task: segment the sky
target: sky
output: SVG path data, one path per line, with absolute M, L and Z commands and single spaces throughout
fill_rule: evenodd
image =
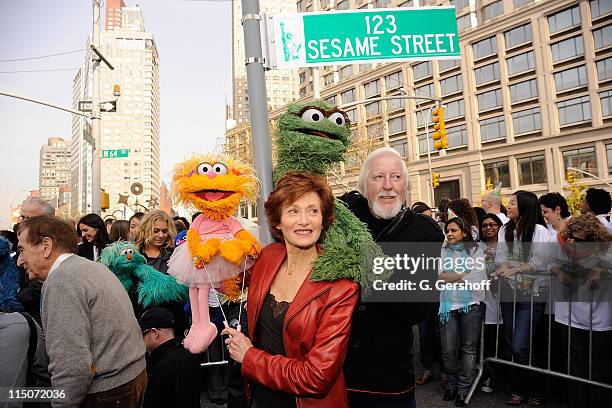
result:
M 127 6 L 139 5 L 144 17 L 146 30 L 154 34 L 160 57 L 161 109 L 161 177 L 168 182 L 173 165 L 194 151 L 211 151 L 224 132 L 225 89 L 231 90 L 231 2 L 227 0 L 198 1 L 170 0 L 124 0 Z M 63 0 L 53 1 L 31 0 L 0 0 L 0 90 L 51 102 L 66 107 L 72 107 L 72 81 L 82 61 L 83 53 L 79 52 L 48 58 L 23 61 L 1 62 L 10 59 L 29 58 L 82 49 L 92 28 L 92 2 L 87 0 Z M 52 136 L 71 140 L 71 114 L 41 105 L 0 95 L 0 229 L 10 227 L 10 207 L 18 204 L 28 195 L 29 190 L 38 189 L 38 165 L 40 148 Z M 8 73 L 12 71 L 50 70 L 67 69 L 62 71 Z

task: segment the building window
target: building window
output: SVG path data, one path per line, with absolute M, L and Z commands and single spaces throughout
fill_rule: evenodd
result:
M 407 155 L 407 142 L 394 142 L 389 144 L 391 148 L 395 149 L 402 157 L 406 157 Z
M 503 116 L 492 117 L 494 118 L 485 119 L 480 121 L 480 125 L 481 141 L 486 141 L 504 138 L 506 137 L 505 124 L 504 116 Z
M 381 114 L 381 108 L 380 101 L 376 102 L 365 105 L 366 111 L 366 118 L 368 119 Z
M 456 19 L 457 23 L 458 31 L 460 31 L 466 28 L 471 27 L 471 19 L 470 14 L 466 14 Z
M 560 126 L 583 122 L 591 119 L 591 114 L 589 100 L 589 96 L 580 97 L 557 102 L 557 106 L 559 113 L 559 118 Z
M 324 84 L 325 86 L 330 85 L 334 83 L 334 74 L 332 73 L 328 73 L 330 74 L 324 75 Z
M 398 7 L 413 7 L 414 3 L 414 1 L 412 0 L 408 0 L 398 5 Z
M 352 124 L 358 123 L 357 122 L 357 114 L 356 109 L 352 109 L 345 112 L 351 123 Z
M 341 93 L 341 95 L 342 103 L 345 104 L 353 102 L 356 100 L 355 89 L 353 89 L 355 88 L 351 89 Z
M 594 147 L 588 147 L 584 148 L 580 148 L 563 152 L 564 168 L 573 167 L 587 172 L 592 174 L 597 175 L 597 166 Z M 578 179 L 586 176 L 582 173 L 576 171 Z M 567 172 L 565 176 L 567 179 Z
M 374 5 L 375 8 L 385 8 L 389 5 L 390 1 L 391 0 L 375 0 Z
M 500 78 L 499 63 L 495 61 L 494 63 L 483 66 L 475 69 L 476 84 L 479 85 L 497 80 Z
M 325 99 L 324 98 L 324 102 L 330 105 L 335 106 L 336 104 L 336 95 L 329 97 Z
M 517 159 L 519 181 L 519 185 L 524 185 L 546 183 L 546 167 L 544 155 L 537 155 L 539 156 L 534 156 Z
M 404 115 L 398 117 L 392 118 L 388 120 L 388 131 L 389 135 L 392 135 L 400 133 L 405 132 L 406 128 L 406 119 Z
M 380 80 L 376 79 L 378 80 L 371 81 L 364 84 L 364 89 L 366 99 L 367 98 L 380 94 Z
M 442 80 L 440 82 L 441 91 L 443 96 L 457 92 L 463 90 L 462 76 L 463 75 L 459 74 Z
M 552 58 L 554 63 L 564 60 L 582 55 L 584 53 L 582 36 L 578 36 L 571 38 L 552 44 L 551 45 Z
M 466 125 L 462 123 L 462 125 L 450 127 L 446 129 L 447 133 L 447 139 L 449 148 L 455 147 L 466 146 L 467 144 L 467 134 Z
M 450 60 L 441 60 L 438 62 L 440 71 L 445 71 L 460 65 L 460 60 L 458 59 L 454 59 Z
M 478 94 L 477 95 L 477 99 L 478 103 L 479 111 L 480 112 L 491 109 L 501 107 L 502 105 L 502 93 L 501 89 L 496 89 Z
M 515 135 L 519 135 L 541 130 L 541 120 L 540 109 L 541 108 L 537 107 L 512 113 L 513 127 Z
M 499 0 L 490 4 L 489 4 L 482 9 L 483 16 L 483 20 L 485 21 L 495 17 L 504 14 L 503 1 Z
M 414 81 L 417 81 L 424 78 L 428 77 L 432 75 L 432 65 L 431 61 L 427 61 L 413 66 L 413 71 Z
M 502 182 L 502 186 L 510 187 L 510 182 L 509 163 L 506 159 L 505 161 L 501 161 L 492 163 L 487 163 L 483 164 L 485 175 L 485 179 L 491 179 L 492 183 L 496 185 Z
M 479 59 L 497 53 L 498 48 L 497 47 L 497 40 L 495 36 L 488 38 L 479 42 L 473 44 L 472 47 L 474 55 L 474 59 Z
M 347 10 L 349 7 L 349 1 L 347 0 L 342 0 L 337 3 L 336 8 L 338 10 Z
M 580 25 L 581 22 L 579 6 L 576 6 L 569 9 L 559 12 L 548 17 L 549 31 L 552 34 L 568 28 Z
M 386 89 L 387 91 L 395 89 L 401 87 L 403 84 L 403 75 L 402 71 L 399 71 L 385 76 L 385 81 Z
M 395 111 L 401 109 L 403 109 L 405 105 L 405 99 L 393 98 L 395 99 L 391 99 L 387 100 L 387 105 L 388 111 Z
M 603 117 L 607 117 L 612 115 L 612 101 L 611 94 L 612 96 L 612 91 L 608 90 L 609 91 L 600 92 L 600 98 L 602 113 Z
M 351 65 L 346 65 L 340 69 L 339 74 L 340 80 L 345 79 L 353 75 L 353 66 Z
M 469 6 L 469 0 L 450 0 L 450 5 L 452 6 L 454 5 L 456 9 L 456 12 L 458 12 Z
M 514 103 L 538 97 L 536 79 L 526 81 L 522 82 L 511 85 L 510 88 L 511 102 Z
M 518 45 L 532 41 L 532 35 L 531 24 L 529 23 L 504 32 L 506 48 L 508 49 Z
M 445 116 L 447 120 L 448 120 L 463 116 L 465 115 L 464 106 L 464 99 L 458 99 L 460 100 L 453 101 L 446 104 L 445 112 Z
M 528 3 L 533 2 L 533 0 L 513 0 L 513 6 L 516 8 Z
M 425 109 L 423 110 L 415 111 L 417 127 L 422 127 L 426 125 L 427 124 L 432 124 L 432 118 L 430 118 L 429 114 L 429 110 Z
M 612 144 L 608 144 L 607 146 L 606 144 L 607 156 L 608 174 L 611 175 L 612 175 Z
M 592 19 L 596 18 L 609 13 L 612 11 L 612 3 L 608 0 L 591 0 L 590 3 L 591 13 Z
M 580 66 L 558 72 L 554 74 L 555 83 L 556 87 L 556 91 L 559 92 L 569 89 L 576 88 L 587 84 L 587 78 L 585 66 Z
M 433 141 L 431 137 L 427 138 L 427 134 L 420 134 L 416 137 L 418 138 L 419 154 L 426 154 L 428 153 L 428 149 L 429 147 L 429 152 L 434 152 L 433 145 Z
M 596 67 L 597 65 L 598 78 L 600 82 L 608 79 L 612 78 L 612 57 L 608 57 L 608 58 L 598 61 L 597 60 Z
M 593 31 L 593 34 L 595 50 L 599 50 L 606 47 L 610 46 L 612 43 L 612 25 L 609 25 Z
M 415 88 L 415 95 L 418 96 L 423 96 L 432 97 L 434 94 L 434 87 L 433 83 L 425 85 Z M 418 100 L 419 103 L 421 103 L 425 100 Z
M 299 83 L 301 84 L 305 82 L 306 80 L 306 72 L 301 72 L 299 75 Z
M 532 70 L 535 68 L 535 62 L 533 50 L 525 53 L 519 54 L 513 57 L 507 58 L 508 75 L 513 75 Z

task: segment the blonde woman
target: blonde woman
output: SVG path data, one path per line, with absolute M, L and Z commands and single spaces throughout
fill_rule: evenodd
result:
M 173 221 L 168 214 L 160 210 L 152 210 L 144 215 L 141 221 L 139 230 L 134 241 L 147 260 L 147 264 L 153 267 L 163 273 L 167 273 L 168 267 L 167 263 L 173 251 L 173 239 L 177 232 Z
M 168 267 L 167 263 L 173 251 L 173 241 L 177 232 L 173 221 L 169 215 L 160 210 L 152 210 L 144 215 L 141 220 L 139 229 L 134 242 L 146 259 L 148 264 L 163 273 L 167 274 Z M 175 323 L 174 329 L 177 337 L 182 338 L 185 331 L 189 326 L 184 311 L 184 303 L 170 302 L 159 306 L 171 311 L 174 317 Z M 145 311 L 139 310 L 134 310 L 138 318 Z

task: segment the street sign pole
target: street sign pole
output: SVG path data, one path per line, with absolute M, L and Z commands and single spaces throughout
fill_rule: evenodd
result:
M 91 182 L 92 205 L 91 212 L 101 215 L 101 163 L 100 140 L 100 111 L 99 102 L 100 98 L 99 93 L 100 89 L 100 58 L 95 54 L 92 65 L 93 71 L 92 114 L 92 137 L 94 141 L 93 147 L 92 164 L 92 184 Z M 93 25 L 92 42 L 95 49 L 99 48 L 100 24 L 100 0 L 93 0 Z
M 258 208 L 259 240 L 262 245 L 272 242 L 272 237 L 266 225 L 264 203 L 273 189 L 270 139 L 269 134 L 269 122 L 267 97 L 264 70 L 264 62 L 262 54 L 260 20 L 261 18 L 259 0 L 241 0 L 243 15 L 242 20 L 244 35 L 245 52 L 251 128 L 253 133 L 253 154 L 254 166 L 258 174 L 261 188 L 257 204 Z

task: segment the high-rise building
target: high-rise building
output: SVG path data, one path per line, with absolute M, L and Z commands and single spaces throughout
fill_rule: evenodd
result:
M 130 215 L 129 205 L 136 199 L 128 199 L 128 208 L 118 203 L 120 195 L 132 195 L 132 185 L 139 182 L 143 187 L 139 202 L 144 202 L 153 198 L 158 200 L 160 187 L 160 106 L 159 57 L 153 33 L 144 31 L 144 19 L 139 7 L 121 7 L 122 26 L 113 25 L 112 30 L 102 32 L 100 38 L 100 50 L 116 68 L 112 70 L 100 63 L 100 98 L 102 102 L 117 99 L 117 112 L 102 113 L 100 128 L 100 149 L 102 153 L 101 176 L 101 187 L 110 195 L 110 207 L 105 214 L 111 214 L 117 210 L 125 211 L 126 216 Z M 85 213 L 91 211 L 91 196 L 84 203 L 91 185 L 91 147 L 87 137 L 89 133 L 87 121 L 75 117 L 73 125 L 73 146 L 80 154 L 73 166 L 72 202 L 84 202 L 80 207 L 73 207 L 73 213 Z M 75 106 L 78 100 L 91 100 L 91 78 L 87 57 L 84 66 L 74 80 L 74 90 Z M 113 94 L 115 84 L 120 86 L 121 95 L 118 99 Z
M 125 8 L 125 4 L 123 0 L 106 0 L 106 11 L 105 28 L 107 31 L 111 31 L 115 29 L 122 29 L 122 16 L 123 8 Z
M 59 137 L 49 137 L 47 143 L 41 147 L 39 158 L 39 189 L 41 198 L 50 202 L 56 207 L 59 196 L 59 187 L 69 184 L 71 175 L 70 169 L 71 161 L 71 150 L 69 142 Z
M 376 97 L 396 95 L 405 90 L 409 95 L 440 96 L 445 106 L 448 149 L 438 152 L 433 149 L 430 109 L 433 102 L 397 99 L 361 104 L 347 110 L 355 135 L 370 141 L 367 149 L 385 145 L 394 148 L 405 158 L 409 171 L 412 199 L 436 203 L 443 197 L 465 197 L 477 204 L 488 180 L 493 184 L 501 182 L 505 197 L 519 189 L 542 193 L 567 189 L 567 167 L 580 169 L 580 182 L 589 186 L 602 186 L 603 182 L 590 175 L 612 182 L 612 2 L 602 0 L 491 0 L 483 1 L 461 0 L 299 0 L 298 9 L 306 11 L 315 4 L 321 11 L 366 8 L 435 6 L 452 4 L 456 7 L 461 53 L 461 60 L 339 65 L 302 70 L 301 101 L 314 99 L 316 85 L 312 74 L 318 76 L 320 97 L 332 104 L 341 105 Z M 357 171 L 361 162 L 354 151 L 329 179 L 336 193 L 356 185 Z M 242 149 L 250 140 L 250 128 L 245 124 L 227 132 L 227 150 Z M 433 171 L 440 174 L 440 185 L 435 191 L 435 199 L 430 197 L 428 151 Z M 270 114 L 273 120 L 284 111 L 279 109 Z
M 232 79 L 233 107 L 231 111 L 236 124 L 244 123 L 249 121 L 249 107 L 244 42 L 244 33 L 242 25 L 242 9 L 240 0 L 232 0 Z M 266 81 L 268 110 L 272 110 L 290 103 L 298 97 L 299 81 L 297 69 L 278 71 L 269 71 L 265 73 Z M 270 15 L 282 13 L 295 13 L 297 9 L 295 0 L 260 0 L 260 7 L 261 11 Z

